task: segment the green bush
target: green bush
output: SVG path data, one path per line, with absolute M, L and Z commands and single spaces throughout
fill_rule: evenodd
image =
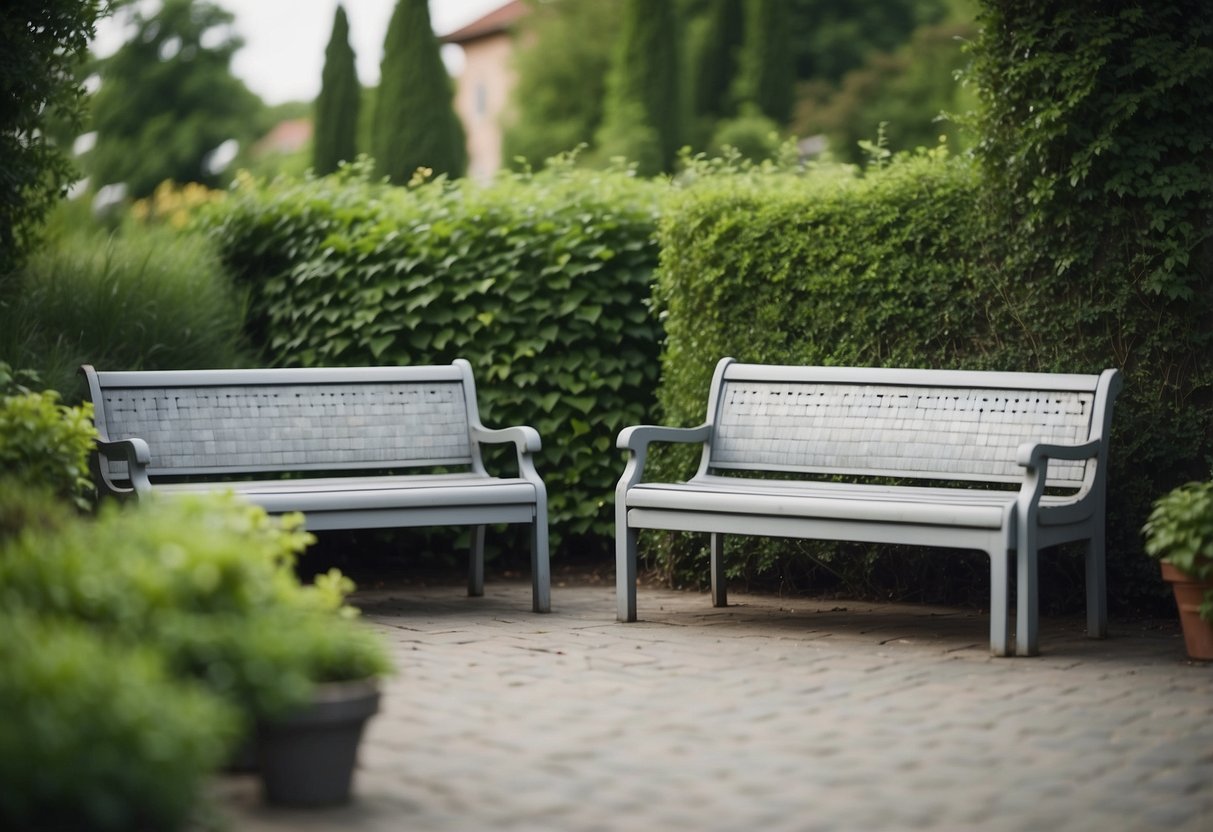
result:
M 542 436 L 543 449 L 537 464 L 548 486 L 550 515 L 554 534 L 613 533 L 605 502 L 619 474 L 614 439 L 621 427 L 646 420 L 656 383 L 659 328 L 646 303 L 657 253 L 653 237 L 662 187 L 618 172 L 587 173 L 559 163 L 539 174 L 503 176 L 487 187 L 438 181 L 403 190 L 368 181 L 364 168 L 348 168 L 335 177 L 259 184 L 246 182 L 212 213 L 211 224 L 226 263 L 253 291 L 253 317 L 274 363 L 285 365 L 377 365 L 444 363 L 463 356 L 473 364 L 486 425 L 532 424 Z
M 710 378 L 716 362 L 725 355 L 753 363 L 876 366 L 968 367 L 997 366 L 985 320 L 985 298 L 975 212 L 978 181 L 973 166 L 937 150 L 897 159 L 858 178 L 850 168 L 819 168 L 800 176 L 785 166 L 743 166 L 735 170 L 702 161 L 688 169 L 689 186 L 661 218 L 661 263 L 654 297 L 666 329 L 659 398 L 665 424 L 690 426 L 703 421 Z M 874 548 L 736 537 L 729 540 L 728 570 L 732 576 L 808 574 L 817 590 L 839 586 L 852 593 L 886 596 L 904 585 L 921 591 L 923 582 L 911 576 L 939 568 L 948 559 L 930 558 L 920 551 L 879 558 Z M 707 563 L 701 540 L 650 534 L 644 548 L 674 581 L 702 582 Z M 693 472 L 698 449 L 670 447 L 654 458 L 653 477 L 682 478 Z M 928 583 L 938 601 L 955 588 L 934 573 Z
M 25 609 L 42 616 L 84 621 L 126 643 L 156 647 L 176 675 L 203 680 L 213 692 L 239 706 L 248 720 L 269 717 L 305 702 L 314 682 L 381 675 L 389 666 L 379 642 L 350 619 L 355 612 L 342 603 L 351 585 L 338 574 L 324 576 L 311 586 L 300 585 L 293 570 L 295 557 L 312 538 L 299 528 L 300 516 L 276 519 L 228 494 L 208 497 L 182 497 L 123 507 L 111 502 L 101 507 L 96 519 L 19 535 L 0 551 L 0 607 Z
M 60 498 L 74 501 L 81 508 L 87 508 L 93 487 L 88 475 L 88 457 L 97 434 L 92 422 L 92 408 L 89 402 L 75 408 L 59 404 L 59 394 L 55 391 L 33 392 L 11 381 L 15 377 L 7 365 L 0 361 L 0 468 L 6 476 L 20 481 L 25 487 L 45 488 Z
M 89 623 L 42 619 L 6 611 L 0 614 L 0 705 L 5 717 L 0 723 L 0 826 L 7 829 L 170 830 L 182 827 L 196 808 L 204 779 L 222 763 L 236 738 L 234 711 L 193 683 L 171 677 L 158 653 L 119 644 L 94 632 Z
M 0 357 L 13 365 L 36 369 L 48 387 L 58 391 L 69 403 L 81 397 L 76 371 L 81 363 L 91 363 L 102 369 L 183 369 L 237 366 L 245 361 L 242 345 L 244 306 L 205 238 L 168 228 L 131 225 L 113 237 L 94 229 L 67 233 L 33 255 L 25 266 L 0 288 Z

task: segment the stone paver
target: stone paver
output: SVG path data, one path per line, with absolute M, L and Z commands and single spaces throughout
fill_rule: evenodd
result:
M 221 807 L 237 830 L 459 830 L 773 830 L 1152 830 L 1213 830 L 1213 667 L 1187 662 L 1176 633 L 1113 623 L 1111 639 L 1086 640 L 1079 619 L 1044 619 L 1040 658 L 995 660 L 987 654 L 987 619 L 979 613 L 943 608 L 732 595 L 727 609 L 713 609 L 706 594 L 640 589 L 640 622 L 616 624 L 612 587 L 556 586 L 551 616 L 530 614 L 530 584 L 496 582 L 478 599 L 465 598 L 456 587 L 409 588 L 359 594 L 366 619 L 389 638 L 399 672 L 386 683 L 382 712 L 369 725 L 355 782 L 356 800 L 347 807 L 308 812 L 264 808 L 252 777 L 228 777 L 215 784 Z

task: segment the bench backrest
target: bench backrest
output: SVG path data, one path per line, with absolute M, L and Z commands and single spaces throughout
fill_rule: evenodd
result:
M 469 424 L 479 424 L 471 368 L 461 360 L 451 365 L 414 367 L 103 372 L 84 367 L 94 404 L 96 425 L 103 438 L 112 440 L 137 437 L 147 441 L 152 455 L 148 476 L 218 475 L 282 471 L 380 469 L 466 465 L 483 471 L 477 444 L 471 441 Z M 125 462 L 101 460 L 113 477 L 125 477 Z
M 717 367 L 707 416 L 714 426 L 701 463 L 701 472 L 738 470 L 1010 483 L 1021 483 L 1024 470 L 1016 464 L 1016 450 L 1024 442 L 1081 443 L 1108 433 L 1112 400 L 1119 386 L 1118 374 L 1112 370 L 1096 375 L 753 365 L 723 359 Z M 1078 489 L 1090 484 L 1100 460 L 1074 462 L 1054 461 L 1048 467 L 1048 486 Z

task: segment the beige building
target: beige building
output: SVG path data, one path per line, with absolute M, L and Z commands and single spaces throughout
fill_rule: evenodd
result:
M 468 176 L 479 181 L 487 180 L 502 167 L 503 120 L 515 80 L 512 58 L 514 47 L 512 32 L 515 23 L 530 11 L 524 0 L 511 0 L 488 14 L 440 38 L 442 43 L 459 45 L 464 52 L 464 66 L 457 80 L 454 108 L 462 122 L 467 136 Z

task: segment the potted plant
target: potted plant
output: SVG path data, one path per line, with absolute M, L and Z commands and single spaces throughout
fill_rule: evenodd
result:
M 365 724 L 378 710 L 380 696 L 378 680 L 390 671 L 390 661 L 379 637 L 353 620 L 358 612 L 344 603 L 344 598 L 354 585 L 336 570 L 317 578 L 312 604 L 271 612 L 252 633 L 246 631 L 247 644 L 253 653 L 274 657 L 287 676 L 300 677 L 307 697 L 291 706 L 260 716 L 255 727 L 255 754 L 267 803 L 307 807 L 348 802 L 358 750 Z M 301 686 L 280 676 L 280 681 Z
M 1188 655 L 1196 660 L 1213 660 L 1213 481 L 1188 483 L 1173 490 L 1157 500 L 1144 528 L 1146 553 L 1160 560 L 1163 579 L 1172 584 L 1180 616 Z

